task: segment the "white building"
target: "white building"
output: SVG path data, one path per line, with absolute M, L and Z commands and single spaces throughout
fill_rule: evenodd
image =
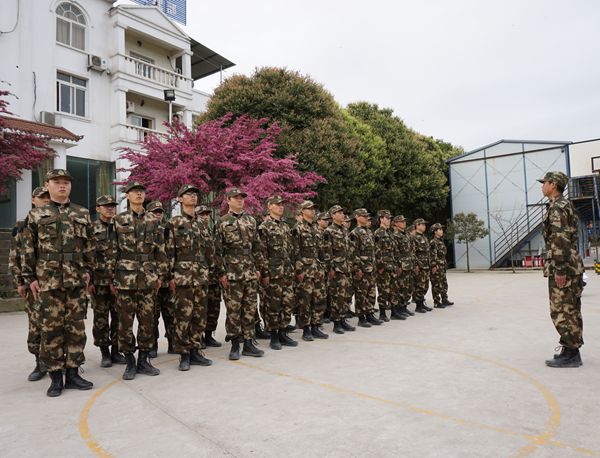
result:
M 490 234 L 469 246 L 469 258 L 472 269 L 508 266 L 511 257 L 519 263 L 527 257 L 534 258 L 541 255 L 544 249 L 541 233 L 541 223 L 545 202 L 541 190 L 541 185 L 536 180 L 544 176 L 547 171 L 562 171 L 570 177 L 569 187 L 565 192 L 575 205 L 580 219 L 580 247 L 582 254 L 586 254 L 589 238 L 600 234 L 599 220 L 600 210 L 598 195 L 598 172 L 600 168 L 600 140 L 591 140 L 579 142 L 503 140 L 474 150 L 449 160 L 452 216 L 461 213 L 475 213 L 484 223 Z M 455 242 L 455 260 L 457 268 L 466 268 L 466 246 Z
M 23 218 L 30 208 L 30 194 L 48 168 L 67 168 L 75 178 L 72 200 L 94 211 L 95 199 L 100 194 L 111 193 L 119 198 L 112 183 L 117 177 L 116 170 L 126 165 L 119 158 L 119 148 L 132 147 L 149 132 L 166 131 L 164 124 L 169 118 L 169 105 L 164 99 L 164 89 L 174 89 L 176 98 L 171 109 L 189 126 L 205 108 L 209 95 L 193 89 L 193 81 L 232 66 L 231 62 L 192 39 L 156 7 L 135 5 L 114 6 L 111 0 L 7 0 L 2 2 L 2 13 L 0 17 L 0 53 L 4 59 L 0 71 L 0 80 L 11 84 L 3 86 L 19 98 L 10 98 L 9 110 L 19 118 L 62 126 L 83 138 L 74 145 L 58 148 L 53 164 L 47 164 L 39 170 L 25 173 L 24 179 L 16 183 L 10 196 L 0 201 L 0 227 L 12 227 L 15 218 Z

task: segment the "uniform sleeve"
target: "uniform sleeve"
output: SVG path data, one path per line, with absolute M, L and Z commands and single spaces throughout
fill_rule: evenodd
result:
M 23 279 L 26 283 L 30 283 L 36 280 L 37 250 L 37 237 L 38 225 L 31 216 L 31 211 L 26 221 L 28 221 L 21 234 L 22 240 L 21 266 Z
M 301 231 L 298 225 L 291 230 L 291 255 L 292 261 L 294 268 L 295 275 L 299 275 L 302 274 L 303 268 L 303 264 L 300 252 L 301 236 Z
M 269 277 L 268 258 L 268 229 L 264 223 L 259 226 L 257 231 L 258 247 L 258 255 L 254 255 L 256 269 L 260 272 L 263 277 Z M 255 252 L 254 245 L 253 243 L 253 252 Z
M 568 222 L 566 213 L 560 206 L 555 205 L 550 207 L 548 217 L 549 221 L 550 239 L 550 248 L 551 255 L 555 268 L 555 273 L 559 275 L 565 275 L 570 257 L 571 247 L 571 239 L 568 233 Z
M 331 266 L 333 257 L 332 242 L 331 236 L 329 231 L 325 230 L 323 234 L 322 241 L 322 248 L 323 260 L 324 266 L 326 271 L 330 271 L 332 268 Z
M 168 267 L 169 273 L 174 272 L 176 252 L 175 251 L 175 243 L 174 236 L 175 232 L 174 228 L 173 219 L 170 219 L 166 226 L 165 237 L 165 250 L 168 261 Z
M 380 270 L 385 268 L 385 264 L 383 260 L 383 241 L 380 232 L 376 231 L 374 236 L 375 242 L 375 247 L 376 269 Z
M 84 251 L 83 249 L 84 264 L 91 278 L 95 265 L 95 251 L 94 234 L 93 223 L 90 214 L 86 210 L 86 218 L 87 222 L 86 229 L 85 228 L 87 237 L 84 242 Z
M 164 283 L 169 281 L 170 277 L 170 263 L 166 253 L 165 239 L 168 233 L 164 225 L 158 225 L 156 230 L 155 261 L 157 264 L 158 273 L 160 280 Z
M 431 268 L 438 267 L 438 257 L 437 248 L 435 240 L 432 239 L 429 244 L 430 250 L 430 266 Z
M 226 274 L 226 268 L 225 264 L 222 237 L 222 223 L 220 222 L 215 225 L 213 243 L 214 241 L 215 259 L 215 265 L 214 270 L 216 279 L 220 278 Z
M 12 231 L 12 235 L 9 254 L 9 265 L 8 263 L 9 270 L 13 278 L 14 283 L 19 286 L 23 284 L 22 272 L 21 263 L 22 265 L 21 251 L 20 247 L 22 235 L 21 234 L 22 230 L 19 226 L 19 222 Z

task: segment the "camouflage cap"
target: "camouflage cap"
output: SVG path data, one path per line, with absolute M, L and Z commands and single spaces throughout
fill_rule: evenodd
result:
M 116 206 L 117 202 L 116 201 L 112 195 L 101 195 L 103 196 L 99 196 L 96 200 L 96 205 L 99 206 Z
M 316 207 L 316 206 L 313 202 L 309 200 L 306 200 L 302 202 L 299 207 L 300 210 L 308 209 L 312 209 Z
M 64 169 L 54 169 L 49 171 L 48 171 L 46 175 L 46 181 L 57 178 L 65 178 L 72 181 L 72 177 L 68 170 Z
M 379 210 L 377 214 L 378 214 L 379 217 L 386 217 L 391 218 L 392 216 L 390 211 L 385 209 L 381 209 L 383 210 Z
M 434 223 L 430 228 L 431 232 L 434 232 L 439 229 L 443 229 L 443 226 L 439 223 Z
M 408 231 L 406 232 L 411 232 L 416 230 L 416 229 L 415 225 L 411 225 L 409 226 L 408 226 L 406 230 Z
M 354 217 L 352 217 L 349 215 L 345 215 L 344 222 L 351 222 L 353 218 Z
M 331 216 L 326 212 L 319 212 L 316 217 L 317 220 L 330 220 L 331 218 Z
M 195 208 L 196 213 L 198 214 L 202 214 L 211 213 L 212 211 L 208 206 L 204 205 L 200 205 Z
M 413 224 L 415 227 L 420 224 L 427 224 L 428 222 L 422 218 L 418 218 L 414 220 Z
M 372 215 L 364 208 L 359 208 L 354 211 L 354 217 L 362 216 L 366 217 L 370 217 Z
M 198 188 L 191 184 L 186 184 L 182 186 L 181 186 L 178 191 L 178 196 L 180 197 L 185 193 L 189 191 L 194 191 L 198 194 L 200 190 Z
M 339 205 L 335 205 L 331 207 L 328 212 L 329 216 L 334 215 L 332 214 L 345 210 Z
M 402 215 L 398 215 L 394 217 L 392 221 L 394 223 L 403 222 L 401 221 L 406 221 L 406 218 Z
M 238 188 L 236 187 L 229 189 L 226 193 L 226 197 L 228 198 L 240 195 L 245 198 L 246 196 L 247 198 L 247 194 Z
M 159 201 L 151 201 L 147 206 L 146 210 L 149 212 L 153 212 L 157 210 L 163 211 L 164 213 L 164 209 L 162 203 Z
M 272 195 L 274 196 L 270 196 L 266 201 L 266 204 L 267 206 L 273 204 L 282 204 L 284 200 L 283 199 L 280 195 Z
M 543 178 L 536 180 L 541 183 L 547 182 L 551 182 L 564 189 L 567 185 L 569 179 L 565 173 L 558 171 L 550 171 L 552 172 L 547 172 Z
M 127 193 L 134 189 L 139 188 L 140 188 L 145 191 L 145 186 L 141 183 L 137 181 L 133 181 L 128 183 L 123 186 L 122 191 L 123 193 Z
M 40 197 L 44 195 L 45 194 L 49 194 L 49 191 L 44 187 L 36 187 L 32 192 L 32 197 Z

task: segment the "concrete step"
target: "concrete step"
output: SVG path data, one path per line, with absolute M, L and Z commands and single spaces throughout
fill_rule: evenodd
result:
M 25 302 L 22 298 L 18 297 L 13 298 L 0 298 L 0 313 L 12 312 L 19 311 L 24 311 Z

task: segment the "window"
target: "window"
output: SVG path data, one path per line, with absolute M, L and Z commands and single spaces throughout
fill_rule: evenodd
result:
M 87 80 L 74 76 L 59 72 L 57 72 L 57 86 L 56 91 L 57 111 L 72 114 L 83 117 L 86 116 L 86 104 Z
M 135 126 L 140 127 L 147 129 L 153 129 L 154 122 L 153 119 L 144 117 L 139 115 L 132 114 L 130 117 L 130 123 Z M 137 132 L 137 141 L 143 141 L 146 137 L 148 133 L 147 131 L 139 130 Z
M 85 49 L 85 43 L 86 21 L 82 11 L 76 6 L 70 3 L 60 3 L 56 10 L 57 17 L 56 20 L 56 38 L 57 42 L 83 50 Z
M 102 161 L 92 160 L 77 157 L 67 156 L 67 168 L 73 178 L 73 184 L 70 198 L 71 202 L 81 205 L 89 209 L 93 217 L 95 214 L 95 203 L 97 196 L 109 194 L 116 195 L 116 187 L 113 183 L 115 179 L 115 163 Z

